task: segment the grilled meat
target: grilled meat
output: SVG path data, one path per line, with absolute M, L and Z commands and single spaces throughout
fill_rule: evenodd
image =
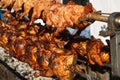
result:
M 19 20 L 16 24 L 12 24 L 12 22 L 10 22 L 7 24 L 1 21 L 0 22 L 0 44 L 6 51 L 6 52 L 20 60 L 27 63 L 34 69 L 36 69 L 40 71 L 39 76 L 48 76 L 48 77 L 52 76 L 56 76 L 62 80 L 67 80 L 72 79 L 75 75 L 76 74 L 75 72 L 77 64 L 76 61 L 78 56 L 82 56 L 88 59 L 88 62 L 91 64 L 97 64 L 101 66 L 103 66 L 103 63 L 109 61 L 109 56 L 108 52 L 102 51 L 102 49 L 104 46 L 104 44 L 99 40 L 95 39 L 87 40 L 76 42 L 73 41 L 69 46 L 70 48 L 70 50 L 64 48 L 65 44 L 68 41 L 63 41 L 63 39 L 61 39 L 62 37 L 63 36 L 58 36 L 61 37 L 61 38 L 57 38 L 57 40 L 55 40 L 54 44 L 50 42 L 50 33 L 46 29 L 42 28 L 37 25 L 33 25 L 29 26 L 29 23 L 23 22 L 19 22 Z M 62 47 L 60 46 L 58 42 L 62 42 L 62 40 L 63 42 Z M 70 39 L 69 37 L 68 40 Z
M 104 64 L 103 65 L 104 61 L 106 63 L 110 61 L 110 57 L 109 52 L 103 49 L 105 47 L 106 47 L 101 40 L 97 39 L 93 38 L 95 39 L 87 39 L 83 41 L 76 41 L 71 43 L 71 49 L 81 56 L 86 56 L 88 60 L 89 63 L 93 65 L 96 64 L 100 65 L 98 66 L 103 66 Z
M 1 0 L 0 2 L 3 7 L 4 8 L 9 6 L 15 10 L 15 12 L 20 13 L 20 12 L 18 11 L 23 10 L 22 14 L 19 14 L 21 19 L 23 16 L 32 14 L 31 19 L 30 25 L 31 24 L 35 21 L 34 20 L 40 17 L 45 21 L 47 26 L 50 27 L 48 26 L 53 26 L 57 28 L 56 35 L 60 32 L 64 30 L 65 28 L 69 26 L 70 27 L 77 28 L 82 30 L 83 29 L 91 23 L 91 21 L 80 21 L 80 19 L 84 17 L 88 14 L 94 12 L 95 10 L 92 6 L 92 5 L 90 2 L 89 4 L 85 6 L 79 5 L 76 4 L 71 2 L 67 4 L 63 4 L 59 3 L 54 0 L 10 0 L 9 2 L 6 0 Z M 33 12 L 31 12 L 31 9 L 33 9 Z M 23 9 L 22 7 L 23 5 Z M 17 18 L 19 18 L 18 16 Z
M 91 4 L 89 2 L 89 4 L 85 6 L 79 5 L 74 4 L 76 3 L 71 2 L 65 5 L 57 2 L 54 0 L 10 0 L 9 4 L 7 0 L 1 0 L 0 3 L 1 4 L 3 8 L 13 8 L 17 14 L 16 13 L 17 16 L 15 17 L 11 15 L 10 11 L 7 11 L 4 15 L 4 17 L 8 19 L 8 23 L 7 24 L 1 21 L 0 22 L 0 45 L 11 55 L 24 62 L 26 62 L 34 69 L 36 69 L 40 71 L 39 76 L 46 76 L 50 77 L 52 76 L 56 76 L 61 80 L 72 80 L 76 73 L 75 74 L 76 69 L 80 70 L 76 62 L 76 61 L 79 55 L 80 56 L 87 58 L 89 63 L 92 64 L 97 64 L 101 66 L 103 66 L 104 61 L 105 62 L 109 62 L 109 53 L 101 49 L 105 46 L 100 40 L 94 39 L 76 42 L 72 41 L 70 45 L 69 44 L 70 49 L 64 49 L 66 43 L 72 39 L 70 35 L 65 38 L 67 38 L 65 41 L 62 35 L 59 33 L 65 30 L 67 26 L 74 28 L 78 28 L 80 31 L 84 29 L 87 25 L 89 25 L 91 21 L 85 21 L 79 20 L 83 18 L 87 15 L 87 14 L 92 13 L 95 11 Z M 46 23 L 46 27 L 43 28 L 37 25 L 33 25 L 32 23 L 33 23 L 35 19 L 39 18 L 40 16 Z M 30 22 L 26 22 L 23 20 L 21 20 L 22 16 L 28 15 L 32 14 Z M 51 31 L 51 26 L 53 31 L 52 33 Z M 55 31 L 54 33 L 54 29 L 56 29 Z M 30 11 L 32 10 L 33 12 Z
M 72 68 L 74 69 L 75 64 L 76 66 L 75 59 L 76 58 L 78 58 L 72 52 L 64 49 L 62 49 L 58 47 L 54 44 L 50 44 L 45 42 L 44 40 L 40 40 L 38 36 L 34 33 L 34 35 L 30 30 L 34 28 L 35 31 L 36 29 L 36 34 L 38 30 L 38 26 L 33 26 L 26 28 L 28 27 L 21 28 L 19 27 L 20 25 L 12 26 L 6 24 L 2 22 L 0 24 L 0 44 L 10 55 L 15 57 L 20 60 L 29 64 L 32 68 L 40 71 L 40 76 L 46 76 L 50 77 L 52 76 L 56 76 L 62 80 L 69 80 L 70 78 L 74 78 L 70 75 L 76 73 L 73 73 Z M 22 27 L 24 25 L 22 24 L 21 24 Z

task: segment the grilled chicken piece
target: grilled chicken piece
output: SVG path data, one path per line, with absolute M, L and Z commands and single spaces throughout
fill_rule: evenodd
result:
M 110 57 L 109 52 L 103 49 L 105 46 L 102 42 L 101 40 L 97 39 L 88 39 L 88 40 L 73 42 L 71 45 L 71 49 L 72 47 L 73 51 L 76 51 L 79 55 L 83 56 L 87 56 L 87 58 L 90 64 L 95 65 L 93 64 L 98 64 L 99 66 L 103 66 L 104 64 L 102 63 L 106 63 L 110 62 Z
M 88 4 L 87 6 L 68 4 L 65 5 L 58 3 L 55 4 L 50 7 L 50 9 L 46 10 L 43 12 L 43 16 L 42 16 L 44 21 L 46 21 L 46 25 L 48 26 L 55 25 L 53 26 L 57 28 L 57 29 L 55 33 L 56 36 L 57 34 L 58 36 L 59 32 L 61 32 L 69 26 L 69 27 L 76 28 L 83 30 L 86 26 L 90 25 L 90 22 L 88 21 L 81 22 L 80 19 L 84 17 L 88 14 L 94 12 L 94 10 L 91 4 Z
M 91 64 L 93 64 L 97 63 L 98 65 L 103 66 L 103 62 L 109 62 L 110 61 L 110 57 L 109 52 L 106 52 L 101 49 L 105 47 L 105 46 L 100 40 L 94 39 L 90 41 L 88 41 L 87 48 L 87 53 L 88 51 L 87 55 L 88 59 Z M 91 48 L 91 46 L 92 46 L 92 47 Z
M 58 76 L 56 77 L 60 77 L 60 80 L 72 80 L 73 79 L 75 75 L 74 71 L 75 63 L 74 61 L 76 60 L 74 60 L 75 58 L 74 59 L 75 55 L 71 55 L 69 56 L 63 56 L 55 58 L 54 57 L 52 65 L 53 67 L 53 72 Z M 71 66 L 71 64 L 72 64 L 72 65 Z M 60 68 L 60 66 L 61 66 L 61 67 Z M 70 69 L 71 69 L 71 70 L 70 71 Z M 69 74 L 69 75 L 68 76 L 68 74 Z M 70 76 L 71 75 L 73 76 Z

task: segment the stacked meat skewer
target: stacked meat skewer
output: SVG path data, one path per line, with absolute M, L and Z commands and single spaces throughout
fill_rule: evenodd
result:
M 69 3 L 65 5 L 57 2 L 54 0 L 10 0 L 9 2 L 6 0 L 1 0 L 1 2 L 0 2 L 4 9 L 5 8 L 13 8 L 15 10 L 16 14 L 20 13 L 21 11 L 21 15 L 17 17 L 21 17 L 21 18 L 26 15 L 30 16 L 30 14 L 32 14 L 30 22 L 31 25 L 34 21 L 34 20 L 40 17 L 45 21 L 47 26 L 49 27 L 51 26 L 57 28 L 57 32 L 56 30 L 55 35 L 59 35 L 57 34 L 62 31 L 67 27 L 69 26 L 70 27 L 78 28 L 82 30 L 83 29 L 88 25 L 91 23 L 88 21 L 83 21 L 81 22 L 80 20 L 81 18 L 86 16 L 86 15 L 95 11 L 91 4 L 86 5 L 88 6 L 76 5 L 75 3 L 71 2 L 69 2 Z M 23 9 L 22 7 L 23 5 Z
M 37 26 L 29 26 L 30 29 L 27 29 L 17 30 L 17 27 L 21 26 L 25 26 L 27 24 L 23 25 L 19 25 L 21 24 L 14 26 L 10 25 L 6 25 L 2 22 L 0 31 L 1 37 L 0 35 L 0 40 L 1 46 L 5 48 L 7 52 L 8 53 L 13 56 L 22 61 L 25 62 L 29 63 L 32 68 L 35 69 L 39 70 L 41 71 L 39 75 L 44 76 L 56 76 L 62 80 L 66 80 L 70 78 L 71 76 L 69 75 L 73 74 L 71 69 L 68 68 L 73 68 L 74 70 L 75 64 L 74 59 L 76 58 L 75 54 L 74 54 L 71 52 L 70 51 L 58 48 L 56 45 L 47 43 L 41 40 L 39 40 L 39 36 L 33 34 L 34 30 L 33 32 L 32 29 L 35 30 L 39 27 Z
M 94 39 L 90 39 L 83 41 L 77 41 L 77 42 L 68 37 L 68 39 L 66 40 L 62 40 L 64 36 L 59 34 L 61 32 L 68 26 L 76 28 L 83 30 L 88 24 L 89 26 L 89 21 L 80 22 L 80 19 L 84 17 L 88 14 L 94 12 L 94 10 L 91 4 L 86 5 L 88 6 L 77 5 L 72 2 L 68 4 L 64 5 L 57 2 L 53 0 L 10 0 L 10 3 L 6 0 L 1 0 L 0 2 L 3 8 L 12 8 L 14 9 L 16 13 L 16 17 L 12 16 L 10 12 L 8 10 L 4 15 L 4 17 L 8 18 L 9 22 L 7 23 L 2 22 L 4 21 L 0 21 L 0 45 L 11 55 L 24 62 L 27 62 L 34 69 L 40 70 L 40 72 L 39 76 L 49 76 L 47 77 L 55 76 L 59 78 L 61 80 L 72 80 L 76 74 L 76 70 L 81 73 L 82 73 L 82 71 L 79 67 L 77 63 L 78 56 L 81 56 L 86 58 L 90 64 L 97 64 L 102 67 L 104 62 L 109 62 L 109 53 L 104 50 L 101 50 L 106 46 L 99 40 Z M 32 24 L 35 19 L 41 17 L 46 23 L 46 27 L 43 28 L 40 26 Z M 33 11 L 30 22 L 21 21 L 22 17 L 26 15 L 29 15 L 29 13 L 32 8 L 34 10 Z M 50 30 L 50 26 L 53 28 L 57 28 L 56 32 L 51 33 Z M 65 48 L 65 45 L 69 45 L 69 48 Z M 53 42 L 50 41 L 54 38 Z M 68 41 L 71 44 L 67 44 Z M 22 12 L 23 9 L 23 14 Z

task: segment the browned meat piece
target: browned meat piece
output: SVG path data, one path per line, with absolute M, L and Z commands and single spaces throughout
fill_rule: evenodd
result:
M 100 54 L 101 52 L 102 47 L 104 47 L 104 44 L 99 40 L 90 40 L 92 41 L 88 41 L 87 48 L 87 52 L 88 52 L 87 56 L 89 61 L 91 64 L 95 64 L 95 62 L 102 66 L 103 64 L 101 60 Z M 92 50 L 91 48 L 92 46 Z
M 106 63 L 110 61 L 110 56 L 108 51 L 103 50 L 101 49 L 105 47 L 105 46 L 102 42 L 101 40 L 95 39 L 90 39 L 88 40 L 78 42 L 80 43 L 77 42 L 73 42 L 71 46 L 71 48 L 75 51 L 80 55 L 83 56 L 87 56 L 87 58 L 90 64 L 96 64 L 96 63 L 101 66 L 103 66 L 104 61 Z
M 43 12 L 43 16 L 42 16 L 44 21 L 46 21 L 46 25 L 48 26 L 55 25 L 53 26 L 58 28 L 57 29 L 55 33 L 54 34 L 55 36 L 59 34 L 59 32 L 61 32 L 69 26 L 70 27 L 77 28 L 81 30 L 83 30 L 86 26 L 90 25 L 90 22 L 89 21 L 81 22 L 80 19 L 84 17 L 88 14 L 94 12 L 93 8 L 91 4 L 86 5 L 88 6 L 74 5 L 73 4 L 71 5 L 69 4 L 65 5 L 58 3 L 55 4 L 50 7 L 50 9 L 46 10 Z
M 74 68 L 75 65 L 74 60 L 75 62 L 74 58 L 75 60 L 74 55 L 69 55 L 71 56 L 63 56 L 55 58 L 54 57 L 52 65 L 53 67 L 53 72 L 58 76 L 56 77 L 60 77 L 60 80 L 67 80 L 65 79 L 70 80 L 72 80 L 74 78 L 75 74 L 75 73 L 71 71 L 73 71 L 72 68 Z M 71 76 L 67 74 L 69 74 L 73 75 Z M 72 65 L 71 66 L 71 64 L 72 64 Z M 61 66 L 61 67 L 60 68 L 60 66 Z M 70 69 L 71 69 L 71 70 L 70 71 Z

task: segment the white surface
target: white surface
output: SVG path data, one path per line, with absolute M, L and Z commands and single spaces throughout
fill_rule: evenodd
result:
M 116 12 L 120 12 L 120 0 L 90 0 L 90 1 L 93 5 L 93 6 L 98 12 L 100 10 L 104 13 L 109 13 Z M 107 24 L 103 22 L 96 21 L 91 25 L 90 26 L 90 30 L 91 36 L 92 34 L 95 38 L 99 38 L 100 39 L 106 44 L 105 40 L 108 39 L 109 39 L 109 37 L 103 38 L 105 37 L 99 36 L 99 31 L 101 30 L 101 26 L 106 25 L 107 27 Z

